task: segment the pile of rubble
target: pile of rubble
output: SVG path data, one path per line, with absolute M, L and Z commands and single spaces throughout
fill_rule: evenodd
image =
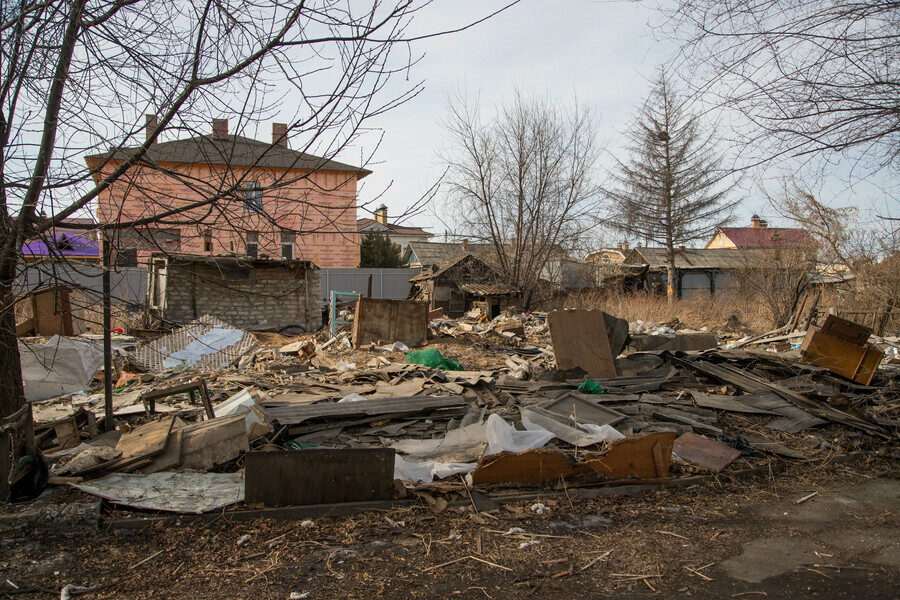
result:
M 455 320 L 427 311 L 421 302 L 360 300 L 347 331 L 294 337 L 241 331 L 208 315 L 148 343 L 121 335 L 117 339 L 116 382 L 112 403 L 117 429 L 103 432 L 105 398 L 100 389 L 102 358 L 88 339 L 60 338 L 41 344 L 22 342 L 32 359 L 54 344 L 72 355 L 63 362 L 29 360 L 23 369 L 34 415 L 36 444 L 48 466 L 47 481 L 105 498 L 114 505 L 153 511 L 200 513 L 231 507 L 236 513 L 280 506 L 389 501 L 419 496 L 437 511 L 452 502 L 505 494 L 531 486 L 589 496 L 595 490 L 615 484 L 674 485 L 710 474 L 760 472 L 782 463 L 857 451 L 894 452 L 900 420 L 900 370 L 896 364 L 897 338 L 871 340 L 871 331 L 832 316 L 805 332 L 727 342 L 710 333 L 677 331 L 677 324 L 630 323 L 599 311 L 559 311 L 547 314 L 505 314 L 491 320 L 479 309 Z

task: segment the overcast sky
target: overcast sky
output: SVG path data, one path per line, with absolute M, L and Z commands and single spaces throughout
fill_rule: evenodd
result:
M 367 166 L 374 172 L 364 180 L 359 197 L 361 218 L 383 201 L 391 216 L 403 214 L 437 179 L 443 170 L 436 153 L 446 137 L 439 123 L 445 109 L 447 94 L 459 88 L 478 94 L 488 111 L 509 95 L 514 86 L 551 92 L 556 99 L 569 101 L 577 94 L 579 103 L 589 104 L 600 114 L 600 132 L 609 152 L 620 154 L 619 132 L 648 94 L 655 69 L 671 55 L 675 46 L 653 40 L 652 26 L 660 23 L 660 15 L 653 10 L 654 2 L 561 0 L 551 3 L 540 0 L 525 0 L 497 16 L 468 31 L 418 42 L 414 51 L 425 55 L 409 74 L 410 81 L 425 79 L 424 91 L 412 101 L 372 121 L 379 131 L 366 137 L 357 152 L 369 150 L 379 134 L 384 135 L 374 161 Z M 460 0 L 434 5 L 416 17 L 413 27 L 417 33 L 459 27 L 506 4 L 487 0 Z M 841 186 L 850 167 L 835 169 L 833 181 L 821 183 L 824 201 L 845 206 L 865 196 L 867 205 L 884 206 L 877 183 L 864 182 L 851 191 Z M 439 193 L 429 210 L 404 220 L 403 224 L 423 226 L 440 235 L 446 228 L 441 221 L 443 196 Z M 762 194 L 748 182 L 742 193 L 746 200 L 737 211 L 737 224 L 743 224 L 753 212 L 767 213 Z M 346 162 L 353 162 L 352 155 L 341 153 Z M 769 172 L 771 178 L 784 174 Z
M 374 121 L 384 136 L 360 195 L 360 204 L 371 210 L 379 203 L 372 200 L 390 184 L 382 199 L 389 209 L 389 216 L 402 214 L 433 185 L 444 170 L 435 153 L 447 137 L 438 122 L 445 112 L 447 94 L 459 88 L 480 96 L 487 112 L 510 94 L 514 86 L 550 92 L 554 98 L 567 102 L 577 96 L 579 103 L 590 105 L 600 114 L 601 134 L 613 149 L 616 133 L 649 89 L 648 79 L 671 50 L 651 40 L 648 22 L 659 17 L 642 3 L 570 0 L 549 3 L 538 0 L 526 0 L 472 29 L 452 35 L 421 41 L 415 48 L 425 56 L 410 74 L 410 79 L 425 79 L 425 89 L 417 98 Z M 502 7 L 504 2 L 461 0 L 440 5 L 416 17 L 414 27 L 417 32 L 460 26 L 491 11 L 488 7 Z M 440 220 L 442 197 L 439 193 L 429 212 L 410 217 L 404 224 L 421 225 L 439 234 L 445 229 Z M 359 217 L 369 215 L 360 208 Z

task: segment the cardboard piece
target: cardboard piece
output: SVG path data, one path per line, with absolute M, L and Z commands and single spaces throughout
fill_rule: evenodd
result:
M 586 371 L 591 378 L 613 378 L 617 376 L 603 311 L 572 310 L 548 312 L 547 319 L 558 370 L 569 370 L 577 367 Z
M 353 346 L 357 348 L 364 343 L 381 341 L 402 342 L 409 347 L 415 347 L 425 342 L 428 328 L 428 305 L 424 301 L 380 299 L 360 297 L 356 305 L 356 311 L 353 322 L 352 335 Z

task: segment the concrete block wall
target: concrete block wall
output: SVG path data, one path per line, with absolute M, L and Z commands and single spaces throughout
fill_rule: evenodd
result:
M 304 269 L 295 269 L 280 265 L 226 270 L 206 264 L 174 262 L 169 265 L 166 287 L 166 305 L 161 316 L 167 320 L 179 323 L 186 323 L 205 314 L 209 314 L 236 327 L 243 328 L 271 327 L 278 328 L 290 325 L 308 325 L 313 332 L 321 327 L 320 277 L 316 271 L 308 271 L 309 287 L 309 316 L 306 310 L 307 295 L 304 278 Z

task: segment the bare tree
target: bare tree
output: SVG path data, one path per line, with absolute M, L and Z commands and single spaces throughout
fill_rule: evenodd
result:
M 724 107 L 734 108 L 747 118 L 749 127 L 741 134 L 742 148 L 762 161 L 784 156 L 819 156 L 827 160 L 831 151 L 854 151 L 871 167 L 897 168 L 900 156 L 900 2 L 889 0 L 852 2 L 805 0 L 680 0 L 663 8 L 669 17 L 664 36 L 674 35 L 682 44 L 682 65 L 696 92 Z
M 506 282 L 526 293 L 526 304 L 530 303 L 551 260 L 565 258 L 595 221 L 599 195 L 595 165 L 599 154 L 595 118 L 591 111 L 575 103 L 566 106 L 547 96 L 516 89 L 512 98 L 486 118 L 478 104 L 459 94 L 449 100 L 444 126 L 448 134 L 448 145 L 441 157 L 449 167 L 447 205 L 455 208 L 459 231 L 468 238 L 489 246 L 491 256 Z
M 710 126 L 688 111 L 683 100 L 673 88 L 664 72 L 660 71 L 650 95 L 625 133 L 627 160 L 619 160 L 612 176 L 613 185 L 605 193 L 611 203 L 610 224 L 642 240 L 662 245 L 667 249 L 667 294 L 670 301 L 674 301 L 676 294 L 675 252 L 677 247 L 708 237 L 729 218 L 737 200 L 727 199 L 735 184 L 732 174 L 721 167 L 721 159 L 715 150 L 716 138 Z
M 113 214 L 99 226 L 107 233 L 130 229 L 156 243 L 151 230 L 175 226 L 194 228 L 199 236 L 209 218 L 232 214 L 233 203 L 243 206 L 248 196 L 242 170 L 227 170 L 217 179 L 196 177 L 196 173 L 154 161 L 150 149 L 166 136 L 179 137 L 206 129 L 210 116 L 231 116 L 242 130 L 269 116 L 289 114 L 282 138 L 265 147 L 260 153 L 276 152 L 288 134 L 300 142 L 300 148 L 321 157 L 321 163 L 297 165 L 312 173 L 355 140 L 369 118 L 398 106 L 422 90 L 415 82 L 390 95 L 385 88 L 392 76 L 414 64 L 407 27 L 416 13 L 429 4 L 403 0 L 365 5 L 327 0 L 300 2 L 278 0 L 199 2 L 188 0 L 140 3 L 116 0 L 25 1 L 5 4 L 0 19 L 0 211 L 0 338 L 0 417 L 12 414 L 25 402 L 15 330 L 13 289 L 24 241 L 45 235 L 69 217 L 91 213 L 99 198 L 117 185 L 146 199 L 148 208 L 140 214 Z M 191 191 L 187 198 L 153 186 L 159 179 L 146 177 L 150 172 L 161 173 Z M 304 215 L 324 210 L 303 195 L 283 197 L 283 211 L 293 202 Z M 346 198 L 344 182 L 333 180 L 324 192 Z M 276 191 L 294 183 L 274 175 L 264 185 Z M 277 231 L 274 215 L 248 215 L 257 222 L 264 221 Z M 240 230 L 243 223 L 226 219 L 227 226 Z M 144 114 L 157 115 L 145 124 Z

